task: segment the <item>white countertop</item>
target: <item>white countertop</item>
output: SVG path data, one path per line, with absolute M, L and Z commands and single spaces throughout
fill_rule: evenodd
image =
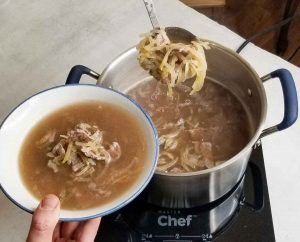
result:
M 63 0 L 59 1 L 45 0 L 41 1 L 35 0 L 26 1 L 18 0 L 1 1 L 0 4 L 0 122 L 9 111 L 24 99 L 36 92 L 59 84 L 63 84 L 71 67 L 77 64 L 83 64 L 101 73 L 104 67 L 117 55 L 137 43 L 140 34 L 148 31 L 151 27 L 142 0 L 117 0 L 103 1 L 95 0 L 81 1 Z M 300 121 L 286 131 L 274 134 L 263 139 L 263 146 L 271 203 L 276 238 L 278 242 L 293 242 L 298 241 L 299 234 L 300 196 L 299 186 L 300 182 Z M 189 29 L 198 36 L 218 42 L 230 48 L 235 49 L 242 43 L 243 39 L 233 32 L 191 9 L 176 0 L 155 0 L 160 23 L 164 26 L 179 26 Z M 1 241 L 24 241 L 28 229 L 31 216 L 10 203 L 4 195 L 0 192 L 0 227 Z M 278 57 L 250 44 L 240 53 L 254 68 L 261 77 L 278 68 L 285 68 L 291 71 L 296 83 L 298 90 L 300 90 L 300 69 Z M 265 84 L 268 101 L 268 115 L 266 123 L 266 128 L 282 120 L 283 109 L 282 91 L 278 80 L 273 79 Z M 1 2 L 8 2 L 1 6 Z

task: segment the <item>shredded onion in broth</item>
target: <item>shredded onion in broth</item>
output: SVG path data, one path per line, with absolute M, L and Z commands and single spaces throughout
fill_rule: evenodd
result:
M 46 145 L 49 151 L 46 155 L 49 158 L 47 166 L 57 173 L 62 165 L 67 165 L 71 167 L 72 175 L 76 181 L 78 177 L 86 177 L 95 172 L 95 167 L 98 162 L 102 162 L 106 165 L 119 159 L 121 155 L 121 148 L 117 142 L 112 142 L 112 144 L 105 144 L 103 141 L 103 132 L 95 125 L 91 125 L 87 123 L 79 123 L 72 129 L 65 134 L 59 135 L 59 139 L 52 149 L 56 132 L 53 130 L 49 131 L 36 143 L 41 149 Z
M 150 72 L 150 74 L 158 80 L 168 85 L 168 90 L 167 92 L 168 96 L 172 96 L 174 87 L 179 84 L 182 83 L 191 78 L 195 78 L 192 86 L 191 95 L 197 92 L 202 88 L 206 74 L 207 66 L 204 49 L 209 49 L 208 43 L 198 40 L 188 44 L 180 43 L 172 43 L 168 37 L 164 29 L 156 29 L 141 36 L 144 38 L 140 42 L 137 48 L 139 52 L 139 62 L 142 67 Z
M 218 165 L 222 163 L 240 151 L 247 143 L 250 136 L 248 119 L 245 111 L 235 96 L 220 85 L 207 79 L 202 91 L 190 96 L 191 88 L 185 85 L 179 85 L 174 88 L 172 97 L 166 96 L 167 85 L 153 79 L 141 83 L 130 90 L 128 94 L 134 97 L 145 109 L 150 115 L 156 126 L 158 133 L 160 145 L 160 154 L 156 170 L 160 172 L 171 173 L 178 173 L 193 172 L 208 169 Z

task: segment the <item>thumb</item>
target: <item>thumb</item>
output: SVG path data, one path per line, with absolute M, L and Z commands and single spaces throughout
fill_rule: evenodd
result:
M 46 195 L 41 202 L 36 210 L 33 215 L 31 224 L 27 240 L 27 242 L 52 242 L 52 238 L 54 229 L 59 219 L 60 206 L 60 202 L 58 198 L 54 195 Z

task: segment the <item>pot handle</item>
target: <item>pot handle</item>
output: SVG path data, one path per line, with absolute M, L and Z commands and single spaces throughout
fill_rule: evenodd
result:
M 247 198 L 247 194 L 245 194 L 245 196 L 241 202 L 240 204 L 252 210 L 253 211 L 259 212 L 260 211 L 264 208 L 264 202 L 265 204 L 264 197 L 264 190 L 263 185 L 264 183 L 260 169 L 257 165 L 251 162 L 248 163 L 251 173 L 252 177 L 253 191 L 254 198 L 252 202 L 246 200 Z
M 298 114 L 298 106 L 297 93 L 293 77 L 289 71 L 285 69 L 279 69 L 274 71 L 269 74 L 264 76 L 260 79 L 264 82 L 272 78 L 274 78 L 278 77 L 280 81 L 283 93 L 284 101 L 284 115 L 283 119 L 280 123 L 269 128 L 263 130 L 260 136 L 260 138 L 264 137 L 275 132 L 280 131 L 286 129 L 292 125 L 297 120 Z
M 85 66 L 81 65 L 76 65 L 75 67 L 74 65 L 70 71 L 65 84 L 78 84 L 80 81 L 82 75 L 85 74 L 97 80 L 98 80 L 100 76 L 101 75 L 96 72 L 92 70 Z

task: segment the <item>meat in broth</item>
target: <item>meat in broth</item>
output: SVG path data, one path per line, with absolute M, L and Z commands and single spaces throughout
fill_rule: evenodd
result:
M 108 202 L 123 194 L 126 190 L 134 184 L 143 168 L 147 153 L 147 146 L 143 131 L 138 122 L 134 118 L 119 107 L 109 104 L 90 101 L 67 106 L 49 115 L 39 122 L 29 133 L 25 139 L 20 154 L 20 171 L 25 185 L 34 196 L 40 199 L 45 195 L 50 193 L 59 196 L 62 204 L 62 208 L 69 209 L 82 209 L 94 207 Z
M 229 91 L 220 85 L 209 80 L 206 80 L 205 84 L 200 92 L 190 95 L 191 88 L 182 85 L 174 88 L 172 97 L 166 96 L 167 86 L 153 79 L 149 81 L 145 81 L 132 88 L 128 93 L 148 111 L 156 126 L 158 131 L 160 144 L 160 155 L 157 168 L 157 171 L 174 173 L 179 173 L 197 171 L 211 168 L 223 162 L 236 154 L 248 143 L 250 136 L 249 123 L 246 112 L 241 104 L 235 96 Z

